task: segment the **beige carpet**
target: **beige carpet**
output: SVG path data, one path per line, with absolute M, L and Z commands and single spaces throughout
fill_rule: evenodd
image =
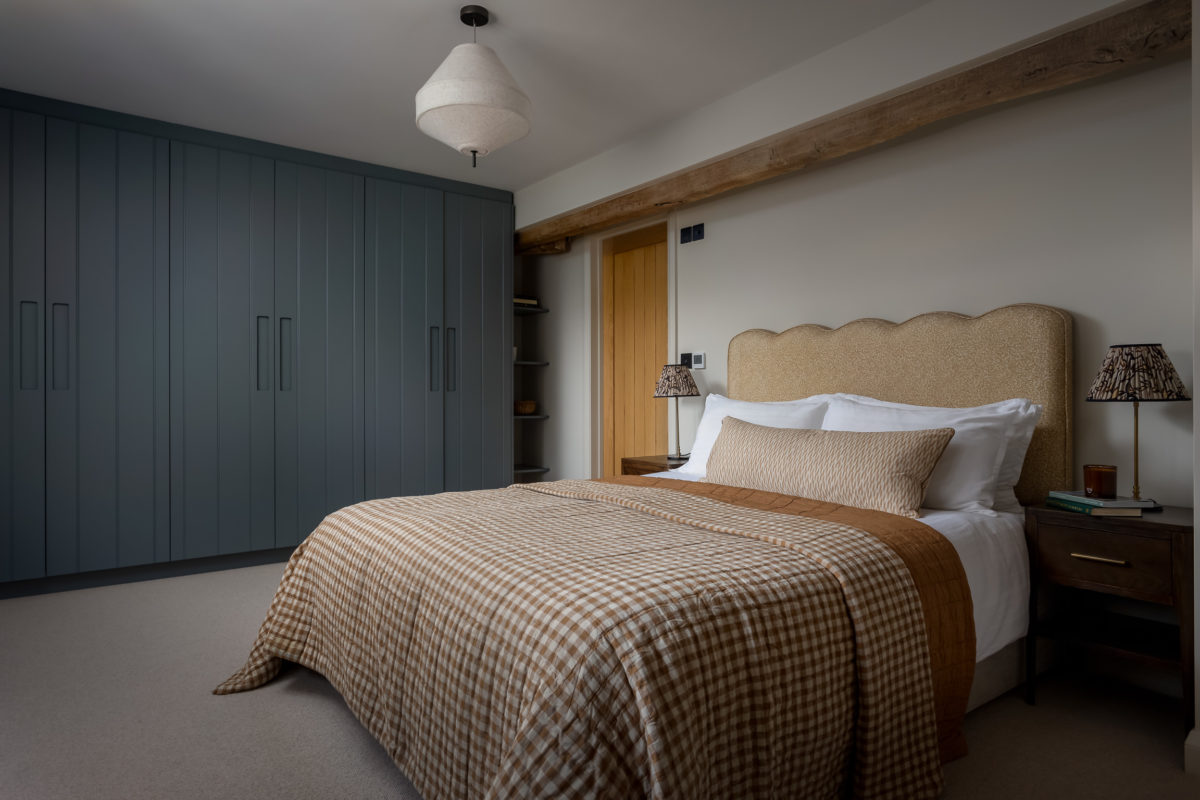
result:
M 0 601 L 0 797 L 27 800 L 47 798 L 417 798 L 415 791 L 322 678 L 298 667 L 260 690 L 227 697 L 212 696 L 210 690 L 241 665 L 283 568 L 279 564 Z M 1015 696 L 1004 697 L 967 717 L 971 756 L 947 766 L 947 798 L 954 800 L 997 798 L 1200 798 L 1200 780 L 1181 771 L 1182 734 L 1172 701 L 1122 688 L 1081 686 L 1053 677 L 1046 679 L 1037 708 L 1028 708 Z

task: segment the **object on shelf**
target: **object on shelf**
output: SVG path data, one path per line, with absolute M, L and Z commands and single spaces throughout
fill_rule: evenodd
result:
M 526 295 L 514 295 L 513 301 L 515 306 L 530 307 L 540 307 L 540 302 L 538 298 Z
M 515 415 L 531 415 L 535 413 L 537 409 L 537 402 L 534 400 L 518 400 L 514 402 Z

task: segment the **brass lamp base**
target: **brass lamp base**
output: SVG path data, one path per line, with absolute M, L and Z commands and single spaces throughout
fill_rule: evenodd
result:
M 1134 450 L 1132 498 L 1135 500 L 1140 500 L 1139 469 L 1139 401 L 1133 401 L 1134 423 Z

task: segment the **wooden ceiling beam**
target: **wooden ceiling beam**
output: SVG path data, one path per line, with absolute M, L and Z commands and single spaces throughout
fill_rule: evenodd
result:
M 1189 56 L 1191 40 L 1191 0 L 1153 0 L 921 85 L 779 133 L 720 156 L 609 197 L 522 228 L 515 233 L 517 254 L 566 252 L 569 239 L 662 213 L 664 208 L 682 206 L 868 150 L 932 124 L 989 107 Z

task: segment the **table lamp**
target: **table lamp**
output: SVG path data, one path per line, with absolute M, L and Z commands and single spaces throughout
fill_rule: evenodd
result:
M 663 368 L 655 388 L 653 397 L 675 398 L 675 429 L 676 447 L 675 460 L 682 460 L 683 456 L 680 451 L 678 397 L 699 396 L 699 391 L 688 368 L 680 364 L 666 364 Z
M 1140 402 L 1175 401 L 1191 400 L 1188 393 L 1161 344 L 1111 345 L 1085 400 L 1093 402 L 1132 402 L 1134 414 L 1134 456 L 1132 498 L 1141 500 L 1138 467 L 1138 412 Z

